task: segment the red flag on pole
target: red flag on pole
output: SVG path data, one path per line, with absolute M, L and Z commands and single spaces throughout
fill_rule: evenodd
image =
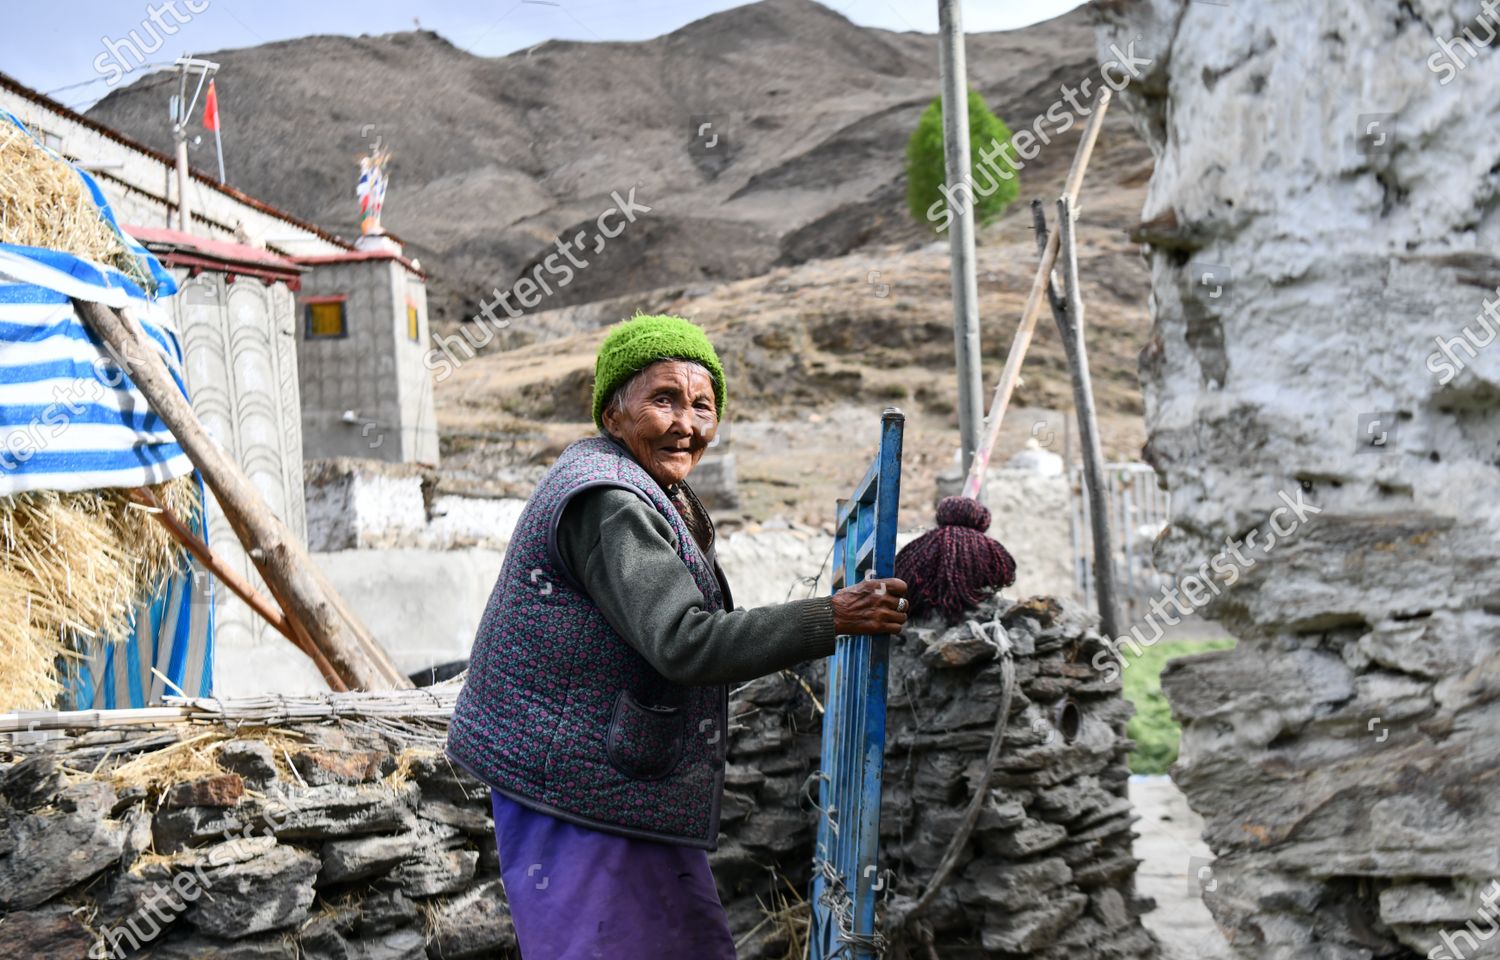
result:
M 203 118 L 203 123 L 205 128 L 214 132 L 220 183 L 225 183 L 225 178 L 218 104 L 214 80 L 209 80 Z
M 219 128 L 219 113 L 215 86 L 214 81 L 210 80 L 208 86 L 203 117 L 203 124 L 206 129 L 217 132 Z

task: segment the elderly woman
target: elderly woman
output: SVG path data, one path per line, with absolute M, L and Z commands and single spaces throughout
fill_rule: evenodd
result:
M 823 597 L 749 610 L 735 608 L 715 555 L 715 527 L 686 480 L 714 437 L 725 407 L 724 373 L 702 329 L 676 316 L 640 316 L 616 326 L 605 337 L 597 357 L 592 412 L 602 435 L 572 443 L 543 477 L 521 516 L 477 635 L 449 734 L 447 754 L 490 787 L 501 871 L 522 955 L 529 960 L 573 960 L 577 958 L 718 960 L 736 955 L 705 852 L 717 846 L 727 740 L 728 687 L 833 652 L 837 634 L 898 633 L 907 618 L 904 582 L 874 579 Z

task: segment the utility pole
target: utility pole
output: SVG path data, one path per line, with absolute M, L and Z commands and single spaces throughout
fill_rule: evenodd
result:
M 176 62 L 179 74 L 179 90 L 172 100 L 173 133 L 175 142 L 176 168 L 178 187 L 178 227 L 184 233 L 191 233 L 191 213 L 189 197 L 189 187 L 190 179 L 187 148 L 187 137 L 188 123 L 206 81 L 218 68 L 218 64 L 211 61 L 189 57 L 181 57 Z M 186 94 L 189 74 L 198 71 L 198 81 L 190 102 Z
M 951 219 L 949 224 L 956 369 L 958 377 L 958 408 L 963 470 L 967 476 L 980 443 L 982 420 L 978 301 L 975 256 L 973 193 L 970 181 L 971 161 L 965 55 L 960 0 L 938 0 L 942 112 L 944 124 L 945 178 L 949 190 Z

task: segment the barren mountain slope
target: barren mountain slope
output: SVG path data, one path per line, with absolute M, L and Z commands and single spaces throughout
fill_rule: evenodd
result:
M 356 233 L 355 159 L 376 136 L 394 153 L 386 222 L 434 274 L 432 308 L 437 317 L 465 316 L 496 286 L 504 288 L 550 249 L 553 239 L 595 221 L 620 190 L 653 207 L 538 309 L 665 286 L 757 276 L 775 264 L 840 254 L 862 243 L 906 241 L 918 234 L 903 215 L 902 151 L 918 115 L 938 90 L 935 37 L 861 28 L 812 0 L 765 0 L 704 18 L 663 37 L 640 43 L 551 42 L 498 59 L 472 56 L 429 32 L 353 38 L 323 35 L 210 54 L 218 63 L 225 154 L 232 184 L 348 237 Z M 1013 126 L 1028 122 L 1057 98 L 1057 85 L 1095 73 L 1086 15 L 1078 12 L 1022 30 L 968 37 L 970 81 Z M 170 78 L 159 74 L 114 92 L 89 114 L 161 149 L 171 147 L 161 108 Z M 211 139 L 192 153 L 195 166 L 213 168 Z
M 912 524 L 929 520 L 936 473 L 951 466 L 957 441 L 948 242 L 928 239 L 913 243 L 870 245 L 848 254 L 775 269 L 763 276 L 718 284 L 669 287 L 522 317 L 436 387 L 448 484 L 464 488 L 525 493 L 538 470 L 567 442 L 587 432 L 593 356 L 604 326 L 638 310 L 678 312 L 704 325 L 721 351 L 730 383 L 729 425 L 748 517 L 762 519 L 778 512 L 813 523 L 827 517 L 829 504 L 858 474 L 874 447 L 876 414 L 884 404 L 897 404 L 909 415 L 902 515 Z M 1118 113 L 1104 128 L 1082 195 L 1078 232 L 1092 374 L 1108 458 L 1137 459 L 1144 439 L 1136 359 L 1147 338 L 1146 271 L 1128 231 L 1137 221 L 1153 162 L 1143 144 Z M 979 236 L 978 255 L 985 405 L 1002 368 L 1038 260 L 1028 204 L 1021 201 Z M 1072 427 L 1071 386 L 1051 314 L 1044 309 L 999 441 L 999 463 L 1033 437 L 1060 455 Z M 1046 197 L 1049 220 L 1077 141 L 1072 135 L 1053 142 L 1023 176 L 1022 198 Z
M 433 273 L 434 334 L 450 338 L 491 288 L 508 286 L 624 192 L 651 206 L 574 277 L 436 386 L 447 488 L 521 494 L 561 445 L 587 431 L 591 360 L 602 327 L 638 310 L 679 312 L 704 324 L 721 348 L 730 377 L 730 435 L 738 453 L 745 515 L 762 518 L 778 512 L 817 521 L 870 454 L 879 407 L 895 402 L 909 413 L 905 516 L 914 523 L 929 515 L 935 474 L 951 464 L 957 438 L 947 240 L 912 222 L 905 208 L 904 148 L 912 127 L 938 89 L 935 37 L 860 28 L 811 0 L 765 0 L 703 19 L 644 43 L 549 43 L 504 58 L 471 57 L 430 32 L 356 38 L 316 37 L 218 53 L 227 155 L 235 185 L 347 235 L 354 234 L 354 159 L 376 135 L 395 152 L 386 220 Z M 1136 457 L 1143 438 L 1135 358 L 1145 340 L 1147 276 L 1127 232 L 1137 221 L 1152 163 L 1146 147 L 1117 106 L 1105 125 L 1085 189 L 1079 231 L 1094 375 L 1109 456 Z M 967 37 L 970 81 L 1015 131 L 1029 126 L 1059 100 L 1061 86 L 1099 81 L 1093 36 L 1084 11 L 1022 29 Z M 1058 196 L 1082 122 L 1045 145 L 1021 173 L 1021 201 L 979 237 L 985 391 L 997 380 L 1037 259 L 1026 200 Z M 1062 453 L 1071 398 L 1062 352 L 1045 310 L 996 454 L 1001 460 L 1033 436 Z M 161 147 L 168 143 L 150 78 L 101 102 L 93 114 Z

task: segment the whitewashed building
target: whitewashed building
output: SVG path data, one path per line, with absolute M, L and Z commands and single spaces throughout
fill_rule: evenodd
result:
M 245 469 L 266 501 L 296 535 L 305 539 L 303 460 L 342 453 L 379 459 L 437 462 L 430 375 L 421 362 L 428 336 L 424 275 L 398 251 L 373 255 L 305 221 L 194 171 L 189 178 L 190 231 L 182 231 L 177 221 L 177 180 L 174 160 L 64 106 L 0 73 L 0 104 L 61 155 L 87 169 L 98 182 L 124 228 L 157 255 L 178 280 L 182 292 L 173 301 L 185 351 L 187 383 L 195 411 L 221 446 Z M 327 689 L 310 662 L 223 588 L 216 590 L 215 690 L 225 694 L 259 691 L 292 692 Z M 369 363 L 355 365 L 361 379 L 367 371 L 382 382 L 369 395 L 343 396 L 341 360 L 325 361 L 319 343 L 308 344 L 306 366 L 298 364 L 309 325 L 309 305 L 297 299 L 305 291 L 312 299 L 345 297 L 345 343 Z M 210 539 L 213 550 L 269 596 L 216 504 L 210 504 Z M 372 419 L 387 435 L 380 444 L 354 448 L 339 441 L 371 439 L 359 418 Z M 315 443 L 305 444 L 310 420 Z M 414 307 L 416 340 L 410 339 Z

